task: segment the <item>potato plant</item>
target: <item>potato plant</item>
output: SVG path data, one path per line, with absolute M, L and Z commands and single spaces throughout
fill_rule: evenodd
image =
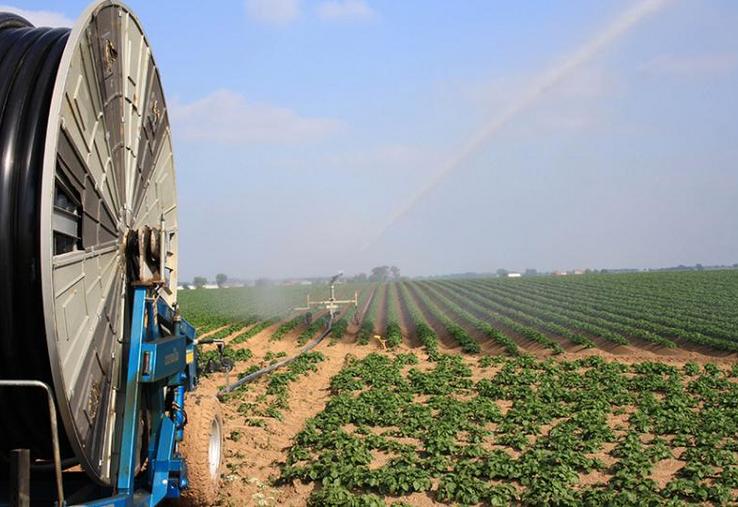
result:
M 628 365 L 593 356 L 573 361 L 541 361 L 528 357 L 496 357 L 477 362 L 483 373 L 474 381 L 471 366 L 462 355 L 439 354 L 429 367 L 418 368 L 418 358 L 411 354 L 392 355 L 373 353 L 362 359 L 352 359 L 330 382 L 332 396 L 323 411 L 307 421 L 289 449 L 278 480 L 282 484 L 298 481 L 318 484 L 310 501 L 316 505 L 382 505 L 401 500 L 410 493 L 428 493 L 434 501 L 451 504 L 528 505 L 651 505 L 691 503 L 725 504 L 738 501 L 738 384 L 733 372 L 710 364 L 698 371 L 657 362 L 645 362 Z M 678 458 L 684 463 L 661 484 L 651 476 L 661 460 Z M 593 474 L 600 478 L 595 481 L 582 481 Z M 387 456 L 377 464 L 376 455 Z
M 361 322 L 357 337 L 357 342 L 362 345 L 368 344 L 375 331 L 375 322 L 377 318 L 379 308 L 381 303 L 383 291 L 387 289 L 380 285 L 375 285 L 369 297 L 371 298 Z
M 384 333 L 387 347 L 391 349 L 395 348 L 402 343 L 402 331 L 399 323 L 400 319 L 399 314 L 399 300 L 397 287 L 396 283 L 387 284 L 387 289 L 385 302 L 387 321 Z

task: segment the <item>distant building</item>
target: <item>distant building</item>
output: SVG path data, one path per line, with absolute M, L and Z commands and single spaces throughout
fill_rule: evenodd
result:
M 585 274 L 585 270 L 579 269 L 575 269 L 574 271 L 573 269 L 573 274 L 576 275 L 581 275 Z
M 220 287 L 216 284 L 206 284 L 202 286 L 202 288 L 207 289 L 217 289 Z
M 522 276 L 521 273 L 513 272 L 509 272 L 508 274 L 507 272 L 507 277 L 510 278 L 518 278 Z
M 555 276 L 566 276 L 567 274 L 567 272 L 563 271 L 554 271 L 553 274 Z

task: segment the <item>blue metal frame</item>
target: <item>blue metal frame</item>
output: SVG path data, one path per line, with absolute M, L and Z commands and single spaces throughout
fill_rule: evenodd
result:
M 184 406 L 185 392 L 196 386 L 195 331 L 191 325 L 178 317 L 175 311 L 160 298 L 155 297 L 153 289 L 146 286 L 134 287 L 125 389 L 125 402 L 120 447 L 120 458 L 115 495 L 83 504 L 90 507 L 154 506 L 166 498 L 177 498 L 188 485 L 186 464 L 176 449 L 176 444 L 182 440 L 186 421 Z M 145 411 L 149 413 L 148 443 L 147 454 L 148 460 L 147 473 L 136 477 L 138 459 L 139 425 Z

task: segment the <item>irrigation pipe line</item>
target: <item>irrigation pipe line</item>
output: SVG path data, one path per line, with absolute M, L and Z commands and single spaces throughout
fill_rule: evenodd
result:
M 317 338 L 315 338 L 302 348 L 299 353 L 295 355 L 268 366 L 243 377 L 236 382 L 225 386 L 218 391 L 218 398 L 222 398 L 225 395 L 259 378 L 291 363 L 314 348 L 332 331 L 333 317 L 334 316 L 330 315 L 328 321 L 326 328 Z

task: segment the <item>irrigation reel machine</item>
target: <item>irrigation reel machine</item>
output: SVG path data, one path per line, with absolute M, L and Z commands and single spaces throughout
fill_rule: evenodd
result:
M 177 206 L 172 147 L 167 110 L 156 65 L 138 19 L 126 6 L 114 0 L 104 0 L 91 5 L 71 28 L 37 28 L 19 16 L 0 12 L 0 503 L 54 505 L 154 505 L 166 498 L 188 497 L 196 504 L 209 504 L 217 493 L 223 431 L 217 400 L 190 394 L 197 384 L 195 332 L 177 310 Z

